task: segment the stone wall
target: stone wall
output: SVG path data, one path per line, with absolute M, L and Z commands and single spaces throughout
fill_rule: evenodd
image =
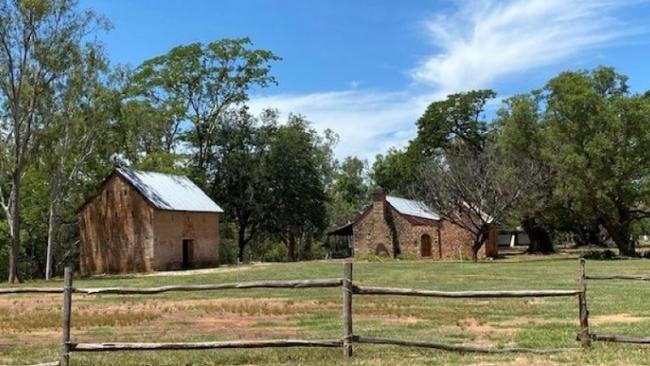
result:
M 384 255 L 389 256 L 398 255 L 419 258 L 429 258 L 433 260 L 448 259 L 470 259 L 472 255 L 471 247 L 473 242 L 473 234 L 447 221 L 427 224 L 412 224 L 408 219 L 393 208 L 381 197 L 376 197 L 371 206 L 362 214 L 353 227 L 353 236 L 355 251 L 355 255 Z M 486 258 L 486 253 L 491 256 L 496 254 L 496 237 L 494 232 L 491 236 L 491 240 L 478 251 L 479 258 Z M 421 249 L 424 235 L 429 235 L 431 246 L 431 255 L 423 257 Z
M 154 270 L 168 270 L 181 269 L 183 264 L 183 240 L 192 240 L 191 268 L 197 268 L 218 265 L 219 228 L 219 214 L 213 213 L 163 211 L 156 211 L 154 219 L 155 242 L 154 249 Z
M 83 207 L 80 213 L 80 271 L 85 274 L 133 272 L 145 272 L 153 270 L 153 215 L 154 209 L 126 180 L 115 173 L 103 186 L 101 192 Z
M 85 274 L 142 272 L 161 270 L 181 269 L 183 262 L 183 240 L 192 240 L 191 267 L 195 268 L 218 265 L 219 225 L 219 215 L 215 213 L 207 213 L 162 211 L 155 208 L 129 183 L 118 174 L 113 174 L 105 183 L 98 195 L 88 202 L 80 211 L 80 232 L 81 236 L 80 255 L 80 271 Z

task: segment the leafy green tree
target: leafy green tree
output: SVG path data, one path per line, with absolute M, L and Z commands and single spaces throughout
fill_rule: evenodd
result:
M 268 183 L 268 192 L 265 200 L 268 217 L 267 229 L 271 234 L 276 235 L 285 243 L 289 261 L 295 261 L 298 257 L 298 245 L 304 249 L 310 245 L 314 238 L 324 230 L 327 224 L 326 205 L 327 197 L 323 180 L 321 163 L 323 159 L 317 133 L 309 127 L 307 122 L 301 116 L 291 115 L 287 123 L 278 127 L 277 131 L 269 137 L 269 151 L 264 161 L 265 178 Z
M 583 71 L 563 73 L 549 81 L 546 87 L 546 122 L 548 130 L 548 144 L 544 156 L 552 164 L 558 180 L 553 193 L 566 202 L 572 202 L 576 210 L 586 217 L 597 220 L 606 230 L 623 255 L 635 255 L 635 242 L 632 237 L 632 228 L 635 223 L 650 216 L 649 206 L 650 194 L 650 140 L 650 97 L 630 93 L 626 77 L 607 67 L 599 67 L 590 72 Z
M 202 177 L 213 155 L 216 133 L 221 116 L 231 107 L 245 102 L 248 98 L 248 92 L 251 87 L 266 87 L 276 82 L 270 74 L 270 63 L 280 59 L 270 51 L 252 48 L 252 43 L 247 37 L 238 39 L 224 39 L 206 44 L 195 43 L 174 48 L 169 53 L 146 61 L 136 69 L 131 78 L 130 94 L 135 96 L 144 97 L 165 116 L 164 125 L 165 137 L 168 147 L 173 148 L 182 134 L 193 153 L 192 164 L 198 175 Z M 183 123 L 190 124 L 189 130 L 183 131 Z
M 263 164 L 268 153 L 268 140 L 275 127 L 274 125 L 260 125 L 257 119 L 250 115 L 247 108 L 225 112 L 217 131 L 215 159 L 210 166 L 209 171 L 214 172 L 214 176 L 209 178 L 211 195 L 222 205 L 225 211 L 226 218 L 236 224 L 237 228 L 236 238 L 238 247 L 238 260 L 243 263 L 245 249 L 252 239 L 259 235 L 269 213 L 266 212 L 264 203 L 268 192 L 268 184 L 264 176 Z
M 414 188 L 419 184 L 418 180 L 420 167 L 443 155 L 460 142 L 466 147 L 478 153 L 483 149 L 490 130 L 484 115 L 485 104 L 497 95 L 491 90 L 475 90 L 463 93 L 451 94 L 444 100 L 432 102 L 417 122 L 418 133 L 405 149 L 390 149 L 386 155 L 378 155 L 373 165 L 372 174 L 373 182 L 388 192 L 401 195 L 409 195 Z
M 488 101 L 496 97 L 496 93 L 491 90 L 473 90 L 468 92 L 452 94 L 443 100 L 431 103 L 417 122 L 418 131 L 417 138 L 423 154 L 427 156 L 436 156 L 440 149 L 445 149 L 455 140 L 461 140 L 469 147 L 475 151 L 481 151 L 484 146 L 488 129 L 488 124 L 484 117 L 485 106 Z
M 54 85 L 52 99 L 44 105 L 41 111 L 44 123 L 42 132 L 38 136 L 35 155 L 40 166 L 35 167 L 44 174 L 47 191 L 47 243 L 45 277 L 48 281 L 53 275 L 53 258 L 56 247 L 55 238 L 60 236 L 57 230 L 64 216 L 62 208 L 66 202 L 79 202 L 78 182 L 85 178 L 83 174 L 87 164 L 100 155 L 100 145 L 109 140 L 110 123 L 113 117 L 113 105 L 105 103 L 107 94 L 112 94 L 102 80 L 108 71 L 108 66 L 101 52 L 95 47 L 90 46 L 82 50 L 74 66 L 59 77 L 60 81 Z
M 75 0 L 34 0 L 30 1 L 10 0 L 1 0 L 0 5 L 0 76 L 0 114 L 2 118 L 0 129 L 0 146 L 4 147 L 0 161 L 0 204 L 9 223 L 11 242 L 9 253 L 8 282 L 20 282 L 18 270 L 18 252 L 21 246 L 21 191 L 25 168 L 32 159 L 35 138 L 42 129 L 44 121 L 39 109 L 52 93 L 52 88 L 61 75 L 77 63 L 81 45 L 85 42 L 88 33 L 105 23 L 91 12 L 79 12 Z
M 356 157 L 347 157 L 339 167 L 336 179 L 333 188 L 333 193 L 334 199 L 342 202 L 345 206 L 347 211 L 351 213 L 358 212 L 361 207 L 368 202 L 370 191 L 366 169 L 366 162 Z
M 523 194 L 517 205 L 513 207 L 513 213 L 530 239 L 527 253 L 550 253 L 554 251 L 550 230 L 550 222 L 554 219 L 548 216 L 559 212 L 552 209 L 553 193 L 553 182 L 552 169 L 542 155 L 542 151 L 546 141 L 542 104 L 543 99 L 541 93 L 536 91 L 529 94 L 516 95 L 504 101 L 504 105 L 498 112 L 495 122 L 497 133 L 496 138 L 500 149 L 512 159 L 523 161 L 529 160 L 534 161 L 539 169 L 538 173 L 544 175 L 537 181 L 538 185 L 527 186 L 531 189 Z M 514 171 L 516 178 L 525 180 L 529 179 L 525 171 Z
M 386 192 L 391 194 L 405 196 L 409 194 L 417 180 L 417 174 L 418 168 L 425 160 L 419 147 L 419 140 L 410 141 L 409 147 L 401 149 L 390 148 L 385 155 L 381 154 L 377 155 L 372 167 L 371 176 L 373 182 L 376 186 L 380 187 Z

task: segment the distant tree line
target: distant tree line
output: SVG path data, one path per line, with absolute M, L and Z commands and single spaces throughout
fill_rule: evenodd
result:
M 421 198 L 443 216 L 475 233 L 475 251 L 484 244 L 487 226 L 493 222 L 522 226 L 531 238 L 530 252 L 551 252 L 558 233 L 570 233 L 577 243 L 600 243 L 606 235 L 626 255 L 635 255 L 635 239 L 649 216 L 650 148 L 650 96 L 630 93 L 624 76 L 609 68 L 563 73 L 548 82 L 543 89 L 505 99 L 495 112 L 486 111 L 486 105 L 496 105 L 494 91 L 482 90 L 456 94 L 432 103 L 417 122 L 418 134 L 406 147 L 377 156 L 372 167 L 355 156 L 338 161 L 332 153 L 339 139 L 333 131 L 316 132 L 304 116 L 292 114 L 284 118 L 271 108 L 255 116 L 247 106 L 250 92 L 277 84 L 270 68 L 281 59 L 271 51 L 256 48 L 248 38 L 228 39 L 179 46 L 136 67 L 111 65 L 97 38 L 111 23 L 91 11 L 82 11 L 75 0 L 0 0 L 0 274 L 11 282 L 60 274 L 64 265 L 76 263 L 79 240 L 77 210 L 113 168 L 120 166 L 189 176 L 225 209 L 220 257 L 223 262 L 308 259 L 325 257 L 324 229 L 351 221 L 369 200 L 370 192 L 378 185 L 393 194 Z M 463 221 L 458 214 L 469 213 L 473 222 Z

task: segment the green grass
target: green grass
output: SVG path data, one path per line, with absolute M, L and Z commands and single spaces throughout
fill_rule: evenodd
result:
M 274 290 L 253 289 L 212 292 L 170 293 L 153 296 L 75 296 L 73 302 L 73 341 L 185 341 L 284 338 L 339 338 L 341 333 L 341 289 Z M 576 298 L 518 299 L 490 299 L 484 300 L 354 296 L 354 334 L 499 347 L 511 346 L 555 348 L 580 346 L 575 340 L 578 324 Z M 356 345 L 352 360 L 344 360 L 339 349 L 279 349 L 158 352 L 132 352 L 101 354 L 72 354 L 72 365 L 263 365 L 286 364 L 321 365 L 341 364 L 360 365 L 444 365 L 449 364 L 520 365 L 646 365 L 650 356 L 650 346 L 597 343 L 589 351 L 575 350 L 544 356 L 522 354 L 505 356 L 466 354 L 388 346 Z M 520 259 L 478 263 L 405 261 L 367 262 L 354 263 L 354 278 L 357 284 L 446 290 L 531 289 L 576 289 L 578 261 L 568 256 L 524 257 Z M 34 363 L 58 359 L 61 296 L 16 295 L 0 297 L 0 364 Z M 588 297 L 593 332 L 650 336 L 650 283 L 629 281 L 589 281 Z M 132 286 L 143 287 L 177 284 L 200 284 L 275 279 L 340 278 L 343 266 L 336 262 L 306 262 L 302 263 L 266 265 L 236 270 L 228 268 L 211 273 L 188 276 L 134 276 L 92 278 L 75 280 L 76 287 Z M 625 260 L 621 261 L 588 261 L 587 268 L 589 274 L 649 274 L 650 260 Z M 60 286 L 62 282 L 50 283 L 39 281 L 28 286 Z

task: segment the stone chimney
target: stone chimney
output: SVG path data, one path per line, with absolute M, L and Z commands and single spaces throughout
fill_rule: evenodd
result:
M 380 187 L 373 192 L 373 202 L 384 202 L 386 197 L 386 194 L 384 190 Z

